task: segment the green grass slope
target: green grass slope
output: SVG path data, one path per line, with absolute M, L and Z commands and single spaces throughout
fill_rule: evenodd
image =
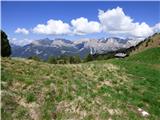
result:
M 151 48 L 141 52 L 137 54 L 132 55 L 126 59 L 129 61 L 142 62 L 147 63 L 154 64 L 158 63 L 156 64 L 160 63 L 160 47 L 155 47 L 157 48 Z
M 122 60 L 118 60 L 114 59 L 107 62 L 120 66 L 121 68 L 125 68 L 127 74 L 131 74 L 133 76 L 132 81 L 133 79 L 132 83 L 134 87 L 133 86 L 133 91 L 129 94 L 126 96 L 131 96 L 135 95 L 136 97 L 130 98 L 132 99 L 131 102 L 136 101 L 137 101 L 136 105 L 139 106 L 144 107 L 148 106 L 148 109 L 155 114 L 157 114 L 159 117 L 156 119 L 160 118 L 159 114 L 160 110 L 159 108 L 160 108 L 160 85 L 160 48 L 159 47 L 155 48 L 151 48 L 134 55 L 131 56 Z M 138 95 L 140 97 L 137 97 Z
M 105 119 L 120 120 L 128 119 L 137 120 L 151 120 L 149 119 L 158 120 L 160 117 L 160 72 L 160 64 L 158 61 L 160 56 L 156 57 L 154 62 L 150 56 L 158 56 L 159 47 L 154 49 L 151 49 L 125 59 L 114 59 L 107 61 L 97 61 L 81 64 L 77 64 L 53 65 L 45 63 L 22 59 L 14 59 L 2 58 L 2 80 L 1 84 L 2 88 L 2 119 L 5 120 L 26 120 L 49 120 L 53 119 L 62 120 L 70 119 L 77 120 L 107 120 Z M 149 113 L 149 117 L 144 117 L 138 110 L 139 107 Z

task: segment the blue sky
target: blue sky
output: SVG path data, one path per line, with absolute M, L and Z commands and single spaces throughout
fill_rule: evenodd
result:
M 30 39 L 37 39 L 44 38 L 48 37 L 52 39 L 59 37 L 70 39 L 76 39 L 88 37 L 93 38 L 98 38 L 114 35 L 109 33 L 114 31 L 109 28 L 105 28 L 108 30 L 103 30 L 100 32 L 88 33 L 84 35 L 80 35 L 74 34 L 70 35 L 66 34 L 37 34 L 33 32 L 33 28 L 35 28 L 38 24 L 42 24 L 46 25 L 48 20 L 52 19 L 55 20 L 60 20 L 65 23 L 72 27 L 71 22 L 74 19 L 81 18 L 79 17 L 87 18 L 88 22 L 93 21 L 97 22 L 101 24 L 101 22 L 98 16 L 98 9 L 104 10 L 104 12 L 105 12 L 110 9 L 110 10 L 115 9 L 119 6 L 121 8 L 122 8 L 125 15 L 130 17 L 130 18 L 134 20 L 131 22 L 136 23 L 137 21 L 140 25 L 143 21 L 144 22 L 149 26 L 151 27 L 156 25 L 156 24 L 160 22 L 160 2 L 137 2 L 139 1 L 129 2 L 126 1 L 122 2 L 113 2 L 109 1 L 101 2 L 61 2 L 50 2 L 32 2 L 34 1 L 26 2 L 4 2 L 3 0 L 2 5 L 2 19 L 2 30 L 3 30 L 7 33 L 10 38 L 16 38 L 17 40 Z M 16 28 L 24 28 L 30 32 L 26 35 L 21 33 L 15 33 Z M 102 23 L 105 24 L 107 23 Z

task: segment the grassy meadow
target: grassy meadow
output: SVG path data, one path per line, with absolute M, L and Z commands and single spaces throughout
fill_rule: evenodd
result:
M 94 61 L 86 63 L 76 64 L 51 64 L 24 59 L 16 58 L 1 58 L 1 73 L 2 105 L 1 111 L 3 120 L 77 120 L 151 120 L 156 120 L 160 119 L 160 47 L 150 49 L 123 59 L 115 59 L 98 61 Z M 150 113 L 146 118 L 138 111 L 138 107 Z

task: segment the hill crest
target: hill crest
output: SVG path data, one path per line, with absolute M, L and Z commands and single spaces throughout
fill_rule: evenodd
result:
M 143 41 L 136 45 L 133 50 L 131 50 L 130 54 L 133 55 L 131 54 L 135 54 L 146 50 L 150 48 L 153 48 L 160 47 L 160 33 L 155 33 L 155 34 L 147 38 Z

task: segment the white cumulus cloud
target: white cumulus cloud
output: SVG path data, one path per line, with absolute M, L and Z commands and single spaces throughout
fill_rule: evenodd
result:
M 71 23 L 73 27 L 73 34 L 83 35 L 93 33 L 97 33 L 101 31 L 101 27 L 100 23 L 99 23 L 95 21 L 88 21 L 88 19 L 83 17 L 79 17 L 81 18 L 73 19 L 71 22 Z
M 19 33 L 26 34 L 26 35 L 30 33 L 29 32 L 27 29 L 23 28 L 17 28 L 15 31 L 15 33 Z
M 53 35 L 59 35 L 68 34 L 72 31 L 70 29 L 72 28 L 68 25 L 70 24 L 64 23 L 64 22 L 60 20 L 55 20 L 51 19 L 47 21 L 47 24 L 39 24 L 35 27 L 33 28 L 33 32 L 36 33 L 44 34 Z
M 160 22 L 158 23 L 154 26 L 152 28 L 154 32 L 160 32 Z
M 140 23 L 142 24 L 137 23 L 133 24 L 135 25 L 135 28 L 131 31 L 131 35 L 135 36 L 136 37 L 144 38 L 149 36 L 153 34 L 154 33 L 152 29 L 149 25 L 144 22 Z
M 9 38 L 10 43 L 17 45 L 22 46 L 26 45 L 32 42 L 33 40 L 34 42 L 34 40 L 26 38 L 22 39 L 13 38 Z
M 134 20 L 129 16 L 127 16 L 124 12 L 122 8 L 118 7 L 110 10 L 107 10 L 106 12 L 102 10 L 99 10 L 98 19 L 99 17 L 100 22 L 102 25 L 102 27 L 103 31 L 111 34 L 121 34 L 126 36 L 143 37 L 147 37 L 153 34 L 153 31 L 151 27 L 144 22 L 140 23 L 132 21 Z
M 129 31 L 133 29 L 134 27 L 133 23 L 131 22 L 133 21 L 130 17 L 125 15 L 122 8 L 118 7 L 117 8 L 110 10 L 108 10 L 105 12 L 101 10 L 99 10 L 99 14 L 98 17 L 102 25 L 104 30 L 109 31 Z
M 160 32 L 160 23 L 156 24 L 155 26 L 151 27 L 146 23 L 145 22 L 141 22 L 141 23 L 136 21 L 128 15 L 126 15 L 122 8 L 118 7 L 115 8 L 111 9 L 110 9 L 106 11 L 100 10 L 99 11 L 98 17 L 99 21 L 90 21 L 86 18 L 82 17 L 73 19 L 69 22 L 71 23 L 66 23 L 61 20 L 56 20 L 52 19 L 48 20 L 46 24 L 39 24 L 34 27 L 33 27 L 32 31 L 35 33 L 50 35 L 85 35 L 90 34 L 103 32 L 107 33 L 111 35 L 126 37 L 143 38 L 145 38 L 151 35 L 156 32 Z M 19 27 L 17 30 L 17 34 L 18 33 L 21 31 L 27 34 L 27 32 L 24 32 L 25 30 L 24 28 L 20 29 Z

